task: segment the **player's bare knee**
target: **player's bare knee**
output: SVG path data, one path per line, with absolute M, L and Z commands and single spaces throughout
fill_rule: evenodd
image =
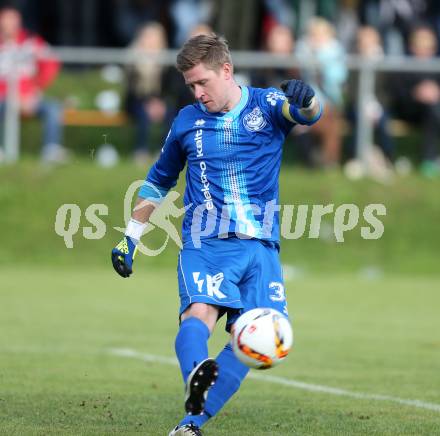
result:
M 212 334 L 218 317 L 218 308 L 212 305 L 207 304 L 203 303 L 192 303 L 183 313 L 181 317 L 182 321 L 186 319 L 191 317 L 195 317 L 201 320 L 206 324 Z

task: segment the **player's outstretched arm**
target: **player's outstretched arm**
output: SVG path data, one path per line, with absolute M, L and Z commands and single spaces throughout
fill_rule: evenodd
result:
M 116 247 L 112 250 L 111 255 L 112 263 L 115 270 L 118 274 L 125 278 L 129 277 L 132 273 L 132 269 L 133 261 L 137 251 L 137 245 L 141 237 L 149 219 L 157 204 L 140 197 L 137 200 L 130 220 L 128 224 L 123 238 Z
M 312 87 L 300 80 L 293 79 L 283 81 L 280 86 L 286 97 L 286 101 L 284 103 L 282 108 L 283 116 L 290 121 L 296 123 L 308 125 L 314 124 L 320 118 L 322 111 L 321 105 Z

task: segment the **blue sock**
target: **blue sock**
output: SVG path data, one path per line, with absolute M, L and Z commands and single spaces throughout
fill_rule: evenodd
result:
M 194 317 L 186 318 L 181 324 L 175 342 L 175 349 L 182 373 L 183 379 L 185 383 L 190 373 L 197 364 L 208 357 L 208 347 L 207 342 L 210 335 L 209 329 L 205 323 L 199 319 Z
M 219 365 L 219 375 L 216 384 L 209 390 L 207 400 L 205 406 L 205 413 L 202 415 L 186 415 L 179 425 L 189 424 L 191 422 L 200 427 L 220 410 L 238 389 L 242 381 L 248 373 L 249 368 L 238 360 L 233 352 L 231 344 L 229 342 L 218 356 L 216 360 Z
M 204 423 L 208 421 L 208 419 L 212 417 L 205 411 L 203 414 L 199 415 L 186 415 L 178 425 L 181 426 L 192 423 L 199 427 L 200 429 Z

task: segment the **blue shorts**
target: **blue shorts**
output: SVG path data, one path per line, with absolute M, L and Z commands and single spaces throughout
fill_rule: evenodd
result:
M 226 239 L 215 238 L 202 240 L 202 248 L 195 248 L 190 245 L 184 246 L 179 255 L 178 264 L 178 277 L 180 301 L 180 316 L 192 303 L 199 302 L 214 305 L 220 307 L 220 316 L 227 312 L 228 317 L 226 327 L 228 331 L 240 314 L 254 308 L 261 307 L 268 307 L 276 309 L 287 316 L 287 306 L 278 248 L 277 244 L 253 239 L 240 239 L 236 237 L 231 237 Z

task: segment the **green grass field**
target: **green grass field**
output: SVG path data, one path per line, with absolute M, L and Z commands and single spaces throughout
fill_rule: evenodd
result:
M 183 411 L 182 388 L 178 367 L 170 363 L 144 362 L 140 353 L 172 358 L 177 309 L 176 282 L 172 270 L 147 271 L 140 260 L 135 275 L 128 280 L 119 279 L 111 269 L 67 269 L 31 268 L 26 271 L 11 267 L 0 269 L 2 279 L 0 331 L 0 433 L 5 434 L 133 434 L 164 435 L 175 425 Z M 437 411 L 386 401 L 354 398 L 310 391 L 249 378 L 234 400 L 205 428 L 208 435 L 337 435 L 341 434 L 414 435 L 438 435 L 440 427 L 440 353 L 438 308 L 440 303 L 439 280 L 390 277 L 373 282 L 362 280 L 350 274 L 323 278 L 287 281 L 290 309 L 295 317 L 296 346 L 286 363 L 270 371 L 256 372 L 264 377 L 274 375 L 288 379 L 368 394 L 377 394 L 438 404 Z M 219 327 L 211 343 L 211 352 L 214 356 L 228 337 Z M 133 358 L 113 355 L 115 349 L 129 349 L 136 353 Z
M 121 236 L 113 227 L 123 225 L 122 197 L 130 182 L 144 176 L 144 171 L 124 162 L 112 170 L 98 169 L 93 163 L 78 159 L 65 168 L 44 169 L 31 160 L 0 170 L 0 435 L 79 435 L 130 434 L 166 435 L 183 414 L 183 389 L 179 371 L 173 359 L 178 304 L 175 268 L 177 248 L 172 242 L 158 258 L 137 257 L 134 275 L 126 281 L 116 275 L 110 264 L 110 251 Z M 358 228 L 347 234 L 346 242 L 338 244 L 331 238 L 282 240 L 282 259 L 288 273 L 286 283 L 290 312 L 294 315 L 295 347 L 285 364 L 272 370 L 258 373 L 245 381 L 239 393 L 206 428 L 206 435 L 440 435 L 440 277 L 437 258 L 440 248 L 438 182 L 427 181 L 413 175 L 385 186 L 366 180 L 350 184 L 338 173 L 312 173 L 285 166 L 281 176 L 281 204 L 384 203 L 387 208 L 384 237 L 376 241 L 361 240 Z M 56 210 L 64 203 L 77 203 L 83 212 L 72 250 L 54 230 Z M 102 217 L 108 229 L 102 240 L 83 239 L 82 227 L 91 225 L 83 218 L 86 207 L 94 202 L 108 205 L 110 215 Z M 211 341 L 211 355 L 215 355 L 228 339 L 220 324 Z M 160 244 L 163 236 L 158 230 L 151 237 L 151 245 Z
M 410 275 L 436 275 L 440 273 L 438 258 L 440 239 L 438 224 L 440 214 L 439 181 L 429 181 L 415 175 L 397 179 L 388 186 L 365 180 L 350 183 L 338 172 L 309 172 L 290 166 L 284 166 L 280 179 L 280 204 L 293 206 L 334 204 L 335 208 L 342 204 L 349 203 L 358 205 L 361 212 L 358 226 L 345 234 L 345 243 L 337 243 L 332 235 L 315 239 L 304 237 L 294 240 L 283 240 L 281 255 L 284 263 L 291 264 L 311 274 L 355 272 L 372 267 L 387 273 Z M 108 265 L 108 252 L 121 235 L 113 227 L 125 227 L 123 219 L 123 197 L 132 181 L 145 178 L 145 170 L 125 161 L 113 169 L 100 168 L 91 160 L 77 158 L 68 167 L 48 168 L 37 165 L 34 160 L 26 160 L 18 166 L 0 166 L 0 233 L 2 243 L 0 247 L 0 265 L 15 264 L 16 260 L 25 265 L 41 264 L 54 266 L 93 265 Z M 73 236 L 74 247 L 67 250 L 62 238 L 53 231 L 57 209 L 65 203 L 76 204 L 82 211 L 78 232 Z M 362 208 L 371 203 L 383 203 L 388 212 L 382 219 L 385 231 L 382 238 L 375 240 L 361 239 L 360 228 L 366 224 L 362 217 Z M 101 217 L 107 228 L 105 236 L 95 241 L 83 238 L 83 227 L 92 226 L 85 218 L 85 211 L 90 204 L 106 204 L 109 215 Z M 147 264 L 152 267 L 160 266 L 174 268 L 178 247 L 171 242 L 162 255 L 148 259 Z M 147 240 L 151 248 L 161 247 L 164 237 L 163 230 L 155 230 Z M 333 228 L 333 214 L 323 218 L 326 229 Z M 182 194 L 184 176 L 176 188 Z M 172 219 L 177 229 L 180 229 L 180 221 Z M 181 207 L 182 195 L 176 204 Z M 8 229 L 20 229 L 19 233 Z

